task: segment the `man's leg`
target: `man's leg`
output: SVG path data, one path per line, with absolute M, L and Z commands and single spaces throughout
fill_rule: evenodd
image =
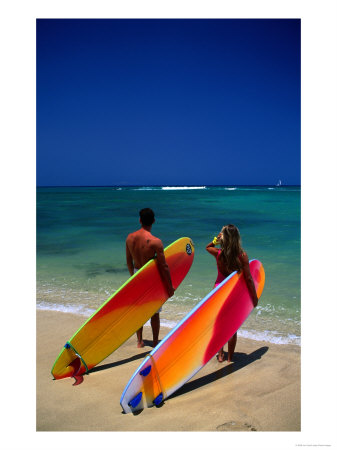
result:
M 137 347 L 140 348 L 144 347 L 144 343 L 142 337 L 143 327 L 142 327 L 136 332 L 137 338 Z
M 153 336 L 153 345 L 154 347 L 157 346 L 158 342 L 160 327 L 160 320 L 159 313 L 155 313 L 152 317 L 151 320 L 151 324 Z

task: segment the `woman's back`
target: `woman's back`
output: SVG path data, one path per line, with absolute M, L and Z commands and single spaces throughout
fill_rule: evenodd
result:
M 234 265 L 232 261 L 232 265 L 230 267 L 226 262 L 223 253 L 221 249 L 219 249 L 216 258 L 218 273 L 217 279 L 216 280 L 215 285 L 218 285 L 220 283 L 232 273 L 235 271 L 241 271 L 242 267 L 242 258 L 245 253 L 246 252 L 239 253 L 236 258 L 235 264 Z

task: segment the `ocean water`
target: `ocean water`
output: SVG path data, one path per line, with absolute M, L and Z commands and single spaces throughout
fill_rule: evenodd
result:
M 205 247 L 220 230 L 224 224 L 233 223 L 240 229 L 242 244 L 250 259 L 258 259 L 263 263 L 266 275 L 265 288 L 258 305 L 240 329 L 239 336 L 281 344 L 301 344 L 300 272 L 300 208 L 301 194 L 300 187 L 208 186 L 184 187 L 163 186 L 139 187 L 87 187 L 37 188 L 37 308 L 82 314 L 86 319 L 129 278 L 125 256 L 125 239 L 129 233 L 139 228 L 139 209 L 146 207 L 154 209 L 156 220 L 151 232 L 161 239 L 165 247 L 182 236 L 190 237 L 195 245 L 195 257 L 191 270 L 172 298 L 165 303 L 161 315 L 161 324 L 172 328 L 213 288 L 217 272 L 215 258 L 206 252 Z

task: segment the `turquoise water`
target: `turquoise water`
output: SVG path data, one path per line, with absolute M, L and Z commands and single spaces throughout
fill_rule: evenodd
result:
M 250 259 L 258 259 L 263 263 L 266 274 L 266 284 L 258 307 L 254 310 L 240 330 L 239 335 L 280 344 L 292 343 L 300 345 L 300 206 L 301 192 L 299 187 L 201 187 L 105 187 L 37 188 L 37 308 L 76 313 L 88 317 L 129 278 L 125 257 L 125 241 L 127 234 L 139 228 L 139 210 L 144 207 L 150 207 L 155 211 L 156 219 L 152 232 L 162 240 L 165 247 L 182 236 L 190 237 L 195 245 L 195 257 L 191 270 L 172 298 L 165 303 L 161 316 L 162 325 L 172 327 L 204 297 L 213 287 L 217 272 L 215 259 L 205 251 L 205 247 L 226 223 L 233 223 L 240 229 L 243 246 Z

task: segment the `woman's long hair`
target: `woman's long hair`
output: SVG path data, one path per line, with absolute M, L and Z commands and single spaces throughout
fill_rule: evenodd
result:
M 239 255 L 244 252 L 241 246 L 241 239 L 239 231 L 237 227 L 231 224 L 228 224 L 222 228 L 221 232 L 220 243 L 222 250 L 220 256 L 224 261 L 227 268 L 232 271 L 240 271 L 242 267 L 239 259 Z

